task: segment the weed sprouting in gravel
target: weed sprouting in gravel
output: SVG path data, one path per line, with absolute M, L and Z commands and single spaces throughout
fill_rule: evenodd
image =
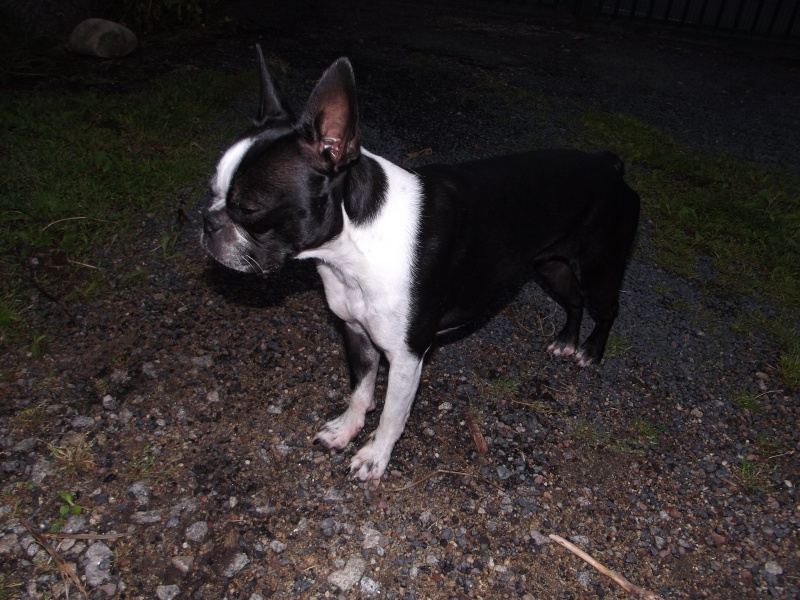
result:
M 741 464 L 736 474 L 737 478 L 743 489 L 747 494 L 764 493 L 769 491 L 773 486 L 769 479 L 768 475 L 765 468 L 748 459 L 744 459 Z
M 763 413 L 763 408 L 757 396 L 745 390 L 732 393 L 730 400 L 734 406 L 742 410 L 746 410 L 755 413 Z
M 58 508 L 59 517 L 53 523 L 50 528 L 50 533 L 56 533 L 61 529 L 70 515 L 77 516 L 83 513 L 83 507 L 78 504 L 74 501 L 73 496 L 69 491 L 63 490 L 58 492 L 58 496 L 60 501 Z
M 15 414 L 11 421 L 13 426 L 21 429 L 24 433 L 29 434 L 37 432 L 43 425 L 45 421 L 45 404 L 40 404 L 35 406 L 23 409 Z
M 633 346 L 620 336 L 613 335 L 609 338 L 604 357 L 606 359 L 608 359 L 626 356 L 633 348 Z
M 91 450 L 91 446 L 85 434 L 76 437 L 73 441 L 64 447 L 60 447 L 53 444 L 48 445 L 51 455 L 58 465 L 58 472 L 63 475 L 70 477 L 76 477 L 81 474 L 89 472 L 95 467 L 95 461 Z

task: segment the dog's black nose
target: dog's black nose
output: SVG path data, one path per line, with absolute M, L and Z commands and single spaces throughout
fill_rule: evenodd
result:
M 203 216 L 203 225 L 204 233 L 208 235 L 212 234 L 219 230 L 222 226 L 222 223 L 218 213 L 210 211 L 206 211 Z

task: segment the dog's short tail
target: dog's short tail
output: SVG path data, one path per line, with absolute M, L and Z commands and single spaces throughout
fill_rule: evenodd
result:
M 623 161 L 617 156 L 611 152 L 605 151 L 600 154 L 605 159 L 612 165 L 614 169 L 624 176 L 625 167 Z

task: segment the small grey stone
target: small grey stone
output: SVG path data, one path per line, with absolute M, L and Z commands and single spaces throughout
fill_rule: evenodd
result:
M 764 571 L 769 574 L 778 576 L 783 574 L 783 570 L 780 564 L 774 561 L 769 561 L 764 564 Z
M 347 591 L 355 585 L 361 578 L 366 568 L 366 562 L 361 556 L 353 555 L 347 561 L 344 567 L 340 570 L 332 572 L 327 579 L 329 583 L 339 588 L 343 591 Z
M 160 522 L 162 519 L 161 513 L 158 509 L 153 511 L 135 512 L 132 517 L 132 521 L 137 524 L 150 524 Z
M 201 368 L 208 368 L 212 367 L 214 363 L 213 358 L 209 355 L 202 356 L 193 357 L 191 360 L 192 365 Z
M 86 552 L 86 559 L 84 567 L 86 578 L 86 583 L 91 587 L 98 587 L 108 582 L 111 577 L 111 572 L 112 560 L 114 555 L 110 548 L 105 544 L 101 542 L 95 542 Z
M 169 515 L 173 517 L 178 517 L 185 513 L 187 515 L 195 512 L 199 506 L 197 499 L 189 497 L 182 498 L 174 505 L 169 510 Z
M 60 533 L 67 534 L 75 534 L 84 531 L 86 523 L 86 517 L 83 515 L 71 515 L 60 529 Z
M 333 503 L 341 503 L 344 499 L 343 493 L 335 488 L 331 488 L 326 491 L 324 498 L 326 502 Z
M 14 451 L 26 453 L 34 450 L 36 446 L 37 442 L 37 438 L 26 438 L 16 444 L 13 448 Z
M 127 408 L 123 408 L 119 414 L 119 420 L 122 425 L 127 425 L 131 420 L 134 414 Z
M 590 542 L 589 538 L 587 536 L 579 535 L 575 535 L 568 538 L 575 544 L 581 546 L 585 548 L 589 546 Z
M 508 468 L 503 465 L 501 465 L 497 467 L 496 471 L 499 479 L 504 480 L 508 479 L 511 475 L 511 473 Z
M 84 416 L 78 416 L 71 420 L 71 426 L 76 429 L 89 428 L 94 426 L 95 422 L 92 417 Z
M 578 571 L 577 578 L 578 583 L 584 588 L 588 588 L 591 580 L 591 573 L 588 571 Z
M 189 541 L 198 542 L 198 543 L 203 542 L 208 532 L 208 524 L 204 521 L 197 521 L 186 528 L 186 537 Z
M 381 589 L 379 583 L 370 578 L 365 576 L 360 579 L 360 589 L 362 593 L 369 597 L 371 597 L 379 595 Z
M 263 596 L 261 594 L 257 593 L 253 593 L 248 599 L 249 600 L 265 600 Z
M 287 544 L 282 542 L 278 540 L 274 540 L 270 542 L 269 547 L 274 553 L 279 554 L 283 553 L 287 548 Z
M 117 409 L 119 405 L 117 401 L 113 396 L 109 395 L 105 395 L 102 399 L 102 405 L 105 410 L 112 411 Z
M 45 459 L 39 459 L 33 466 L 30 478 L 31 482 L 36 486 L 40 485 L 44 479 L 51 475 L 53 472 L 53 466 Z
M 172 558 L 171 563 L 176 570 L 183 576 L 187 575 L 191 569 L 193 565 L 193 560 L 194 560 L 192 556 L 176 556 Z
M 141 505 L 147 505 L 151 496 L 151 489 L 149 485 L 142 481 L 138 481 L 128 486 L 127 493 L 130 498 L 134 499 Z
M 222 572 L 222 575 L 229 578 L 233 577 L 247 565 L 250 561 L 246 554 L 240 552 L 233 555 L 229 563 L 225 567 Z
M 26 465 L 23 461 L 16 460 L 4 462 L 0 466 L 0 470 L 7 474 L 12 474 L 23 471 Z
M 539 546 L 544 545 L 552 543 L 551 542 L 550 538 L 544 535 L 537 530 L 531 530 L 530 534 L 536 545 Z
M 21 551 L 18 537 L 14 533 L 10 533 L 0 537 L 0 555 L 5 554 L 15 554 Z
M 362 547 L 365 550 L 377 548 L 384 548 L 388 545 L 389 541 L 387 537 L 378 531 L 367 526 L 368 525 L 362 525 L 361 530 L 365 537 Z
M 146 376 L 151 379 L 157 379 L 158 375 L 157 371 L 153 362 L 147 362 L 142 365 L 142 373 Z
M 172 600 L 180 594 L 181 590 L 177 585 L 163 585 L 156 588 L 156 594 L 159 600 Z
M 117 385 L 122 385 L 127 383 L 130 381 L 130 377 L 126 371 L 119 369 L 114 369 L 111 374 L 109 378 L 111 382 Z M 103 400 L 105 401 L 105 397 Z

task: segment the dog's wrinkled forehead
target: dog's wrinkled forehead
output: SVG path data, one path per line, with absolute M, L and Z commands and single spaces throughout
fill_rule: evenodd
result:
M 270 148 L 277 140 L 283 138 L 293 130 L 289 128 L 273 128 L 252 131 L 225 151 L 219 161 L 214 175 L 211 182 L 212 191 L 215 199 L 215 203 L 224 202 L 237 171 L 251 163 Z

